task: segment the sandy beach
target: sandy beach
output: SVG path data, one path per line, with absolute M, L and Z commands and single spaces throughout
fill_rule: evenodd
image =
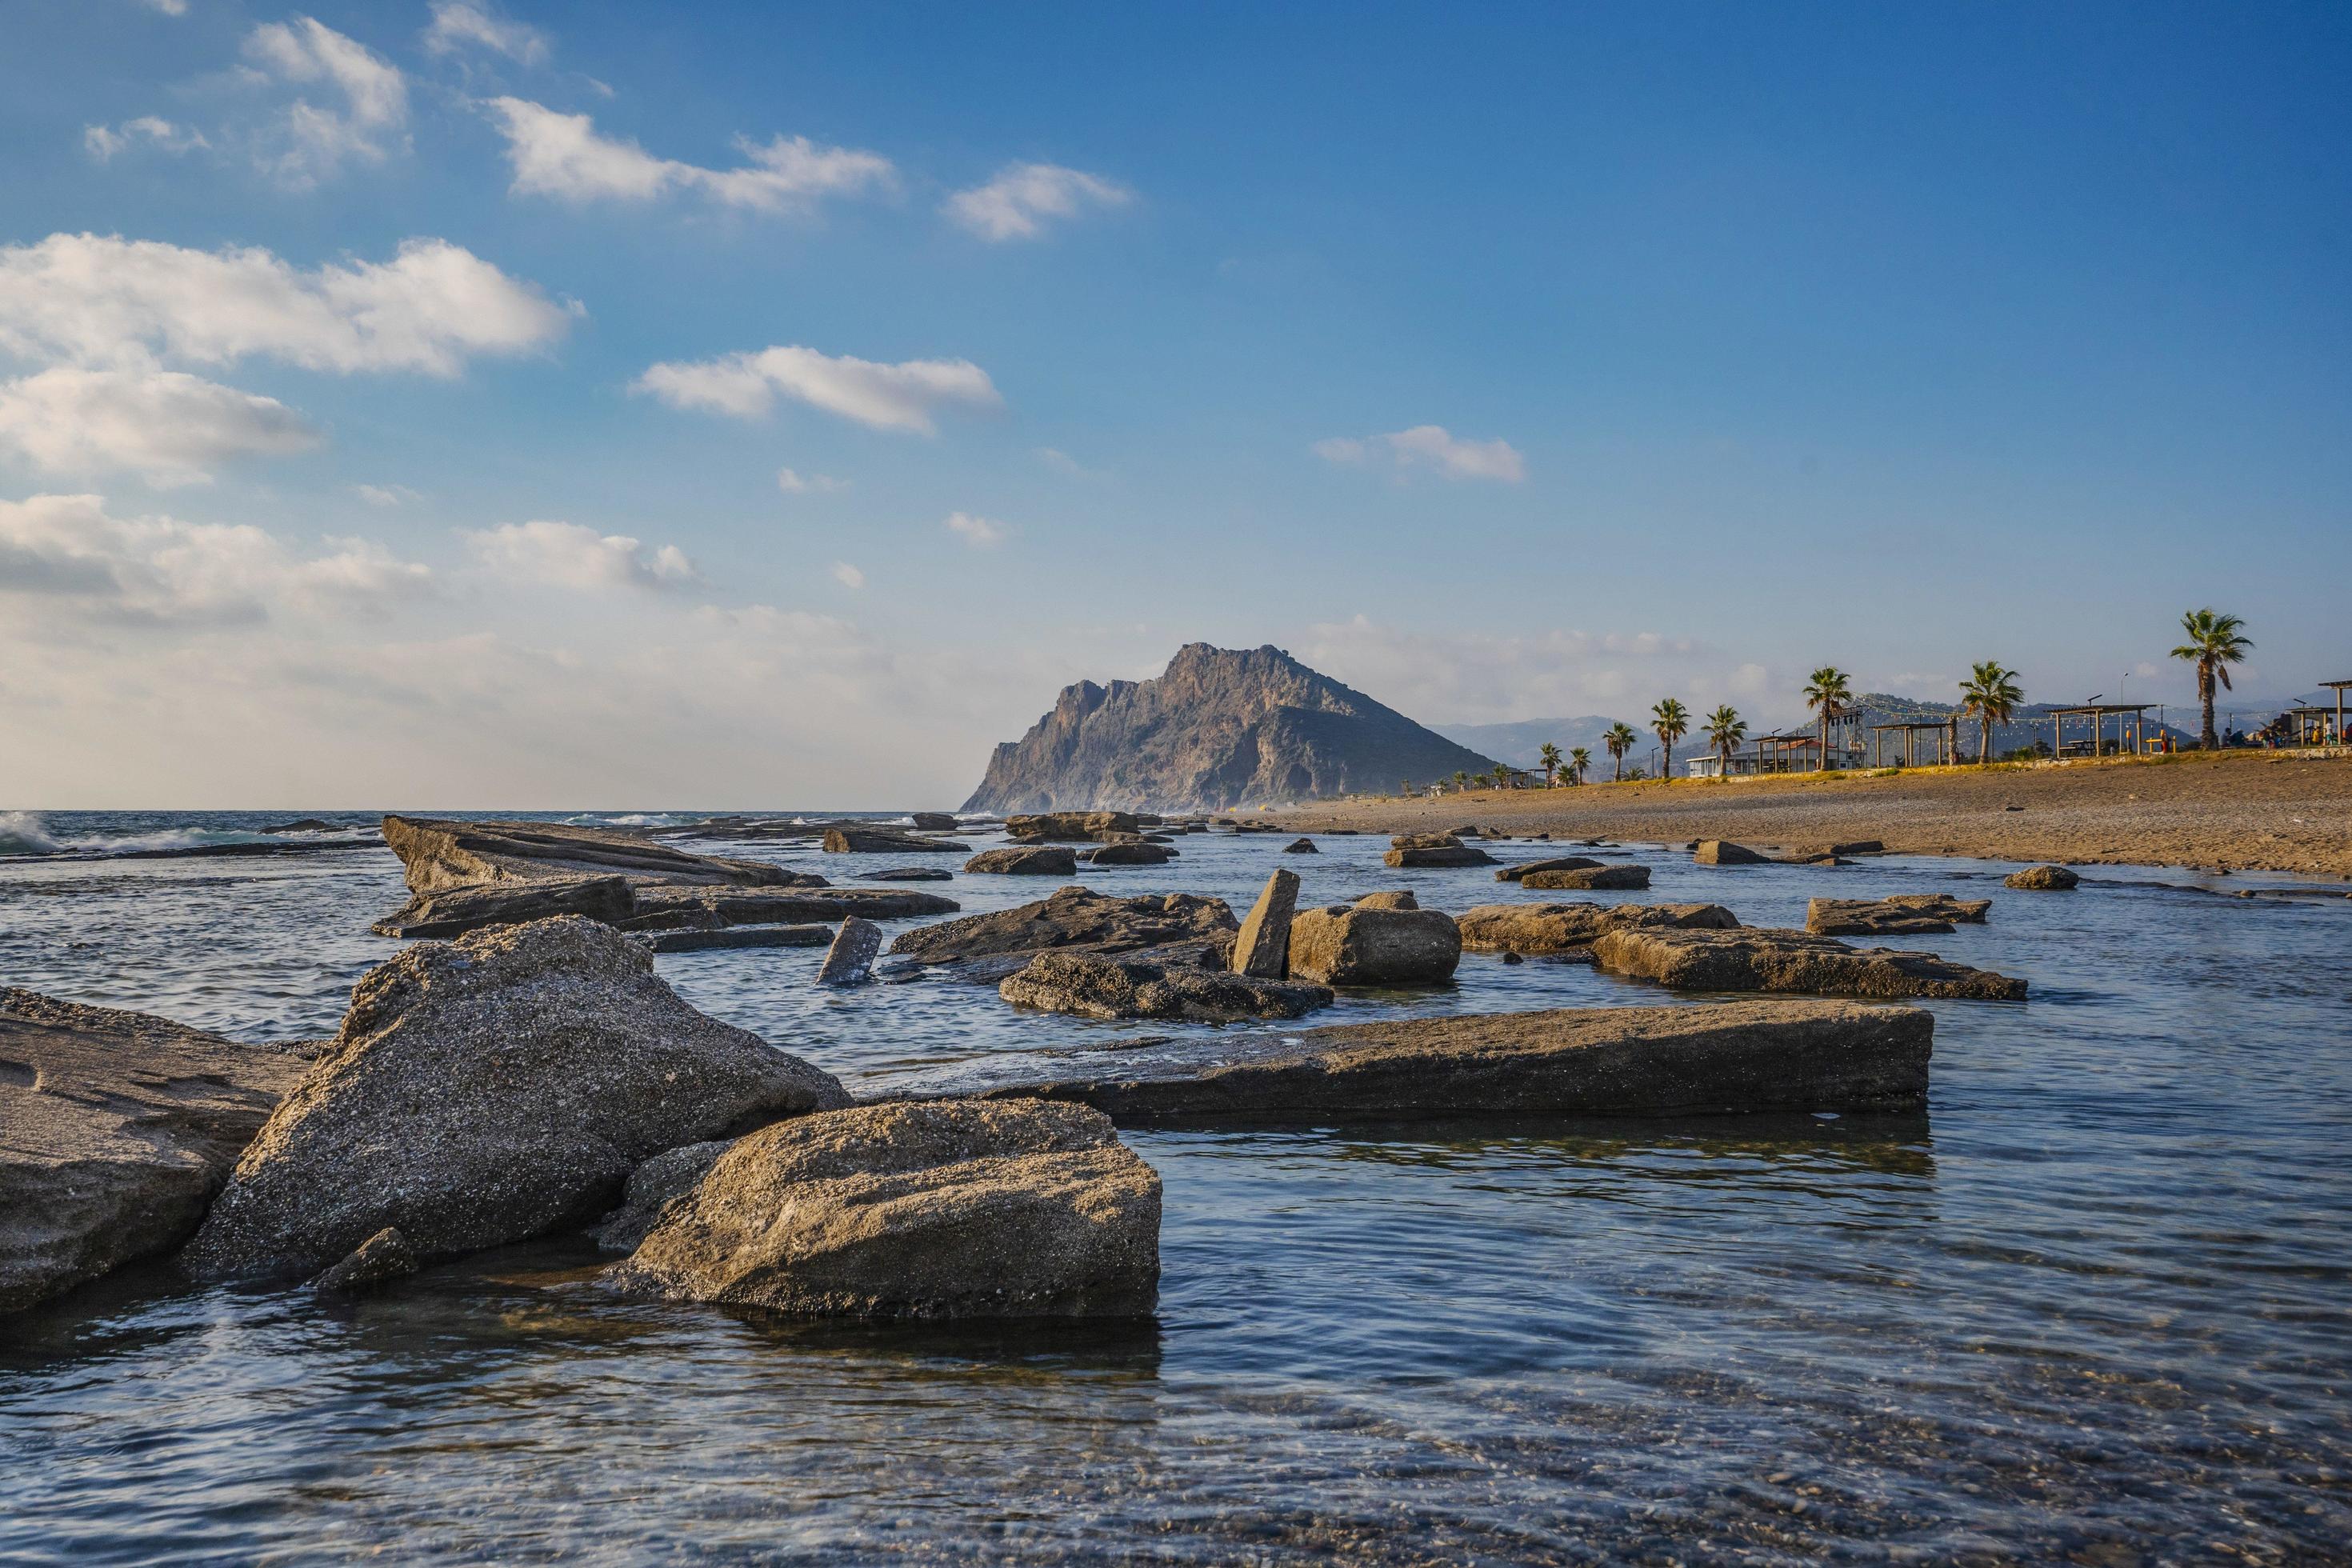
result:
M 2216 870 L 2252 869 L 2352 879 L 2352 760 L 2243 752 L 2160 760 L 1916 770 L 1895 774 L 1601 784 L 1546 790 L 1473 791 L 1435 799 L 1359 799 L 1269 814 L 1286 827 L 1402 832 L 1475 825 L 1515 832 L 1662 841 L 1717 837 L 1783 850 L 1819 849 L 1838 842 L 1877 839 L 1890 851 L 2089 864 L 2180 865 Z

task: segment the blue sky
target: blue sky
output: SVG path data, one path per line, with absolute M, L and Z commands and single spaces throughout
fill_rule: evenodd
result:
M 1151 674 L 1181 642 L 1276 643 L 1424 721 L 1478 722 L 1731 700 L 1762 723 L 1792 717 L 1805 670 L 1835 661 L 1869 687 L 1942 698 L 1977 658 L 2019 666 L 2032 698 L 2190 694 L 2162 658 L 2181 609 L 2210 602 L 2246 616 L 2259 646 L 2244 688 L 2284 696 L 2352 672 L 2345 602 L 2352 576 L 2352 209 L 2346 197 L 2352 16 L 2329 6 L 1112 7 L 328 5 L 17 4 L 0 67 L 0 805 L 803 805 L 952 801 L 1069 679 Z

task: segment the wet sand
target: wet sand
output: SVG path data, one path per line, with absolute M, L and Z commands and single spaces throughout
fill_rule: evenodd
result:
M 1603 782 L 1575 788 L 1469 792 L 1433 800 L 1364 798 L 1271 813 L 1274 821 L 1304 831 L 1338 826 L 1391 833 L 1479 825 L 1515 833 L 1657 842 L 1723 837 L 1760 848 L 1819 850 L 1833 843 L 1879 839 L 1889 852 L 1953 854 L 2010 860 L 2185 866 L 2209 869 L 2255 869 L 2352 879 L 2352 760 L 2240 752 L 2157 760 L 1911 770 L 1896 774 L 1611 784 Z

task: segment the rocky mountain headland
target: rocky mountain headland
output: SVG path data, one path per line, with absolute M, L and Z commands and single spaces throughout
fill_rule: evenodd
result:
M 1433 781 L 1494 767 L 1493 762 L 1303 664 L 1274 646 L 1234 651 L 1196 642 L 1179 650 L 1160 677 L 1141 681 L 1079 682 L 1062 690 L 1053 708 L 1019 741 L 1000 744 L 964 810 L 1004 813 L 1097 808 L 1219 810 L 1247 803 L 1312 800 L 1363 791 L 1394 791 L 1402 780 Z

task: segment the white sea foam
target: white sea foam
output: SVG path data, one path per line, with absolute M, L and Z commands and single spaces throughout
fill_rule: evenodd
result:
M 61 837 L 51 830 L 43 812 L 16 810 L 0 812 L 0 857 L 25 857 L 119 854 L 127 852 L 184 849 L 219 843 L 263 841 L 260 835 L 242 830 L 188 827 L 142 833 Z
M 42 814 L 34 811 L 12 810 L 0 813 L 0 856 L 24 856 L 53 854 L 64 847 L 47 829 Z

